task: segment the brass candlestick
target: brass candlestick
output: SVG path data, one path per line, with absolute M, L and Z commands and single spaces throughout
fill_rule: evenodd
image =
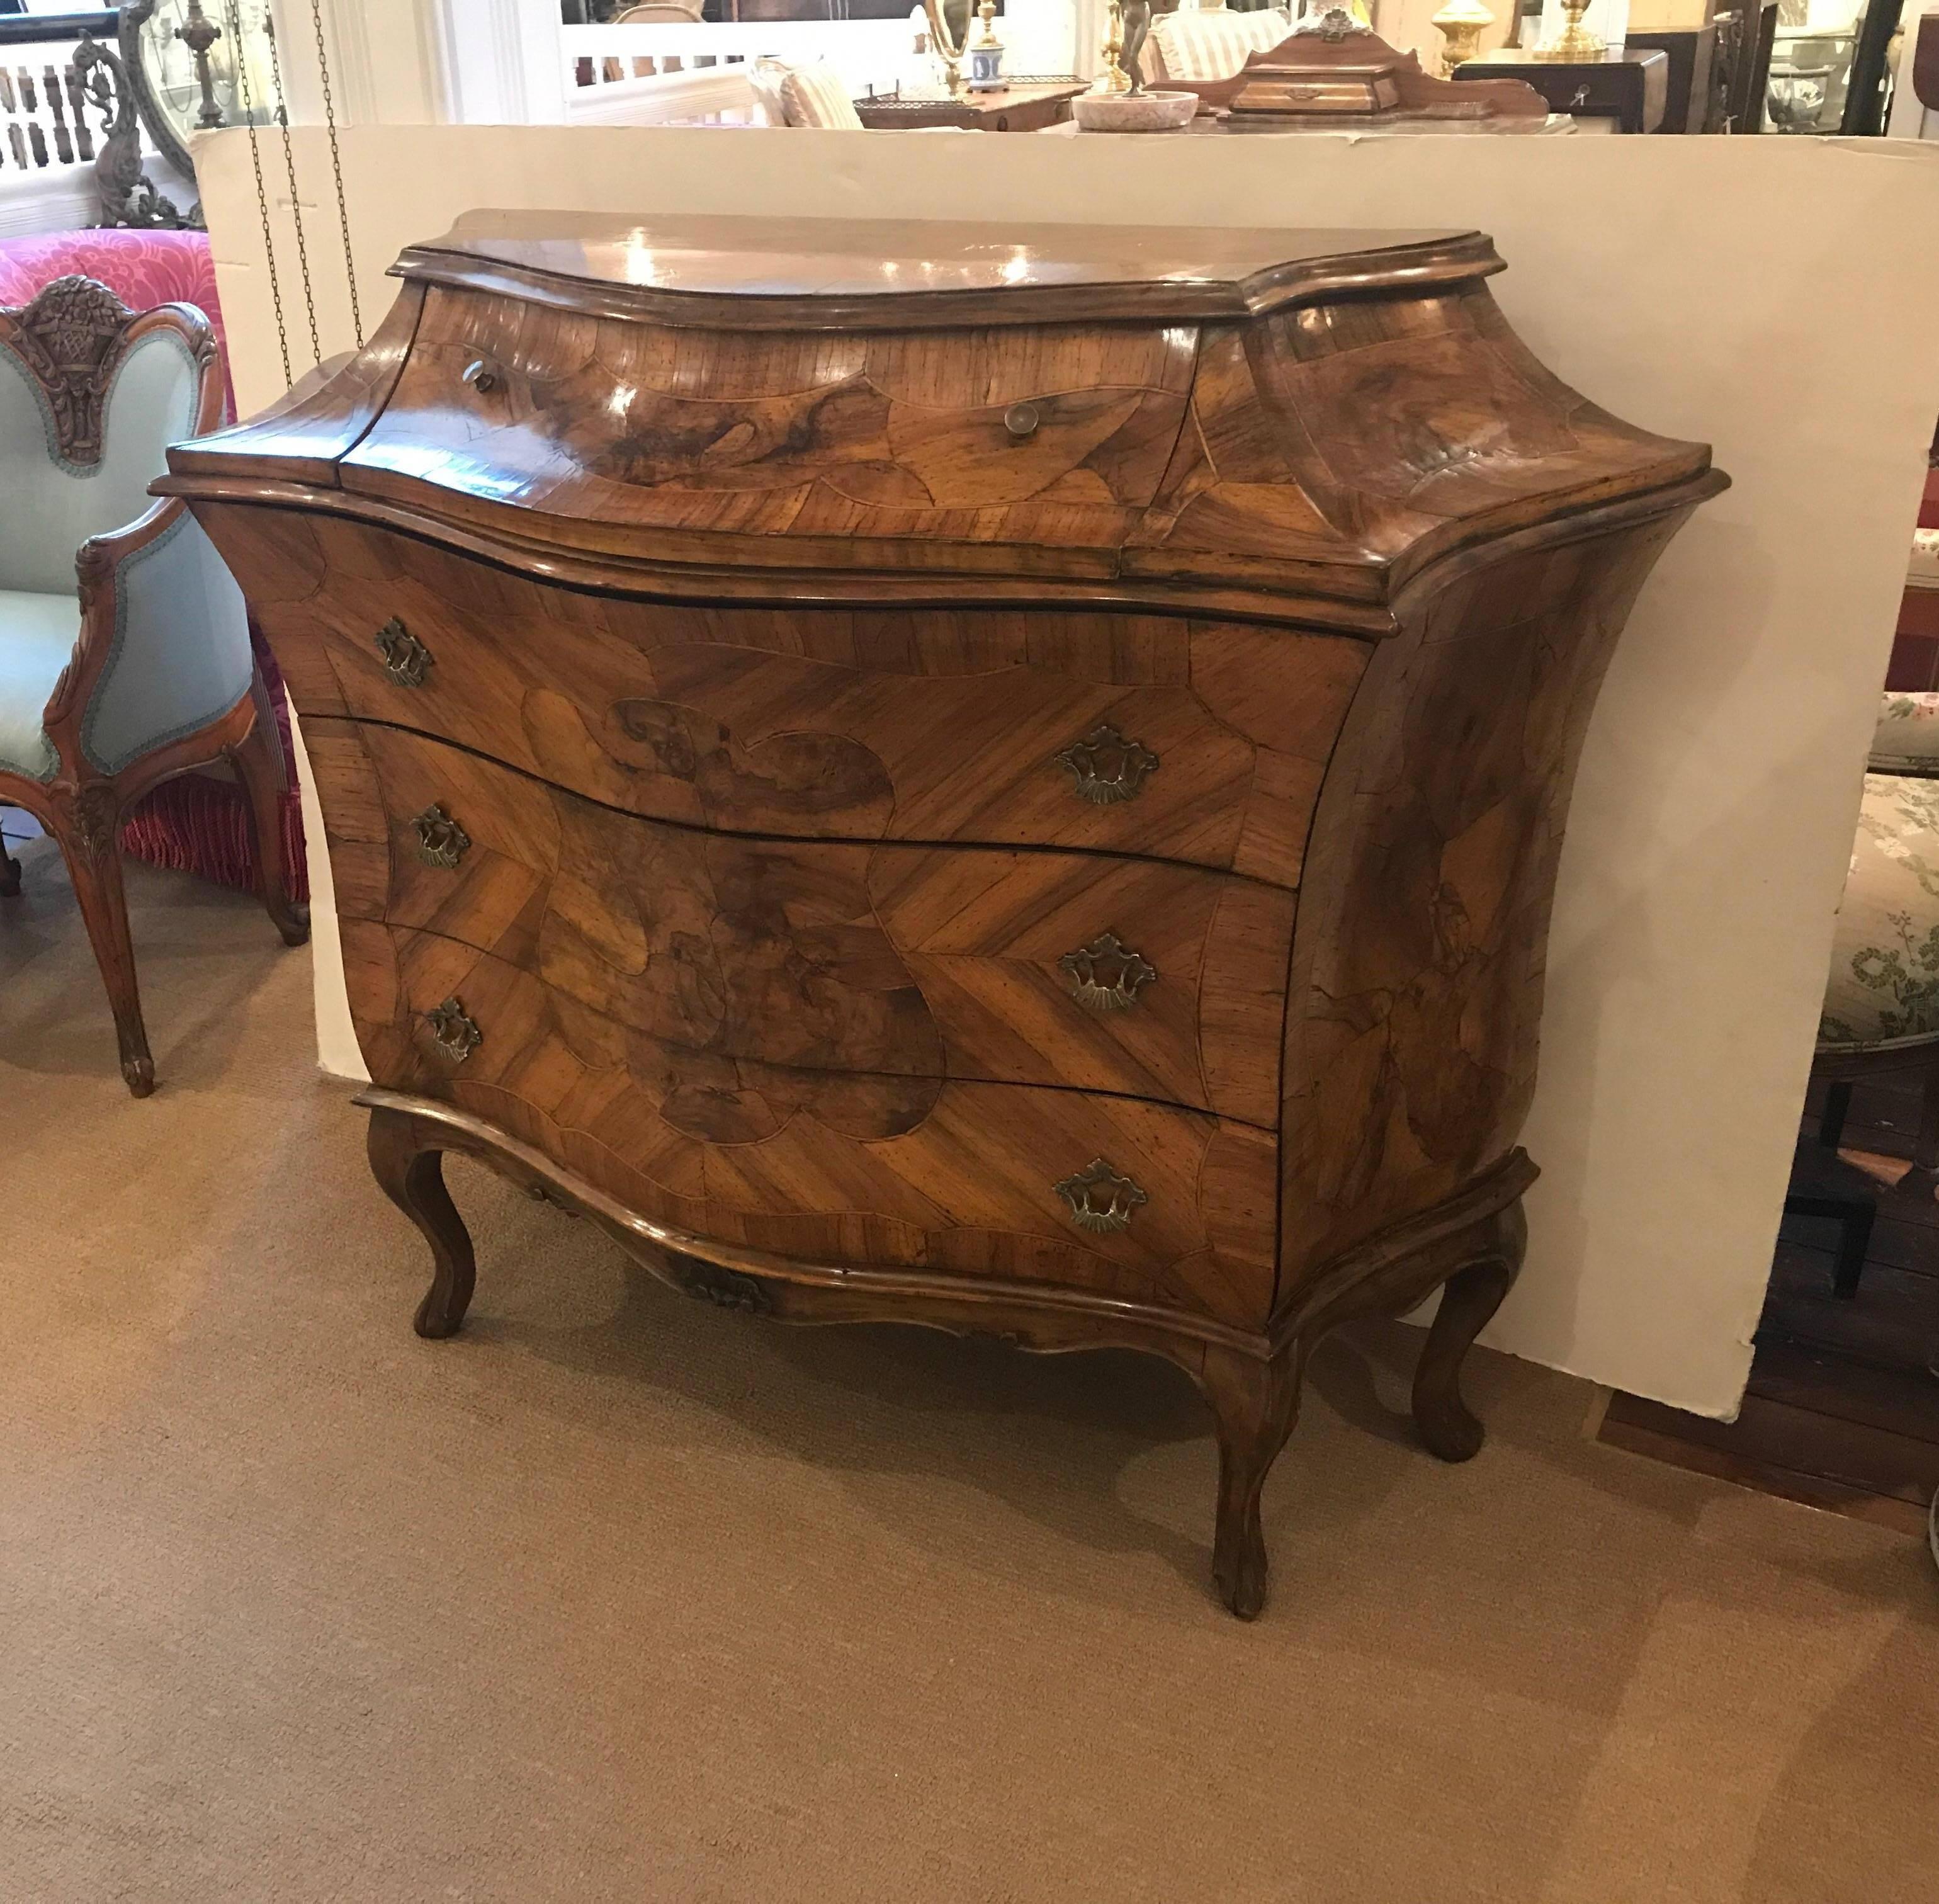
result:
M 1592 0 L 1561 0 L 1566 20 L 1564 30 L 1558 38 L 1533 50 L 1531 56 L 1536 60 L 1559 63 L 1580 63 L 1601 59 L 1607 49 L 1603 40 L 1586 29 L 1582 22 Z
M 1124 0 L 1110 0 L 1106 33 L 1102 48 L 1103 69 L 1089 90 L 1094 93 L 1115 96 L 1126 94 L 1132 90 L 1131 81 L 1121 63 L 1125 41 Z
M 187 45 L 193 56 L 201 95 L 201 106 L 197 123 L 202 129 L 218 129 L 225 123 L 224 115 L 215 98 L 210 52 L 215 42 L 223 37 L 221 29 L 207 19 L 202 11 L 202 0 L 188 0 L 187 22 L 176 31 L 175 37 Z
M 980 0 L 979 11 L 982 25 L 981 35 L 968 46 L 969 85 L 970 90 L 988 95 L 1003 90 L 1002 65 L 1005 49 L 993 29 L 996 0 Z

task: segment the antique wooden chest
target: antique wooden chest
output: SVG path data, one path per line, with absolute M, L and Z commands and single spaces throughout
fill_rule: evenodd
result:
M 480 215 L 399 261 L 403 292 L 368 349 L 260 419 L 176 450 L 171 477 L 236 571 L 289 679 L 321 796 L 378 1180 L 427 1235 L 436 1263 L 419 1330 L 455 1332 L 473 1292 L 470 1244 L 440 1180 L 440 1153 L 457 1148 L 595 1222 L 677 1289 L 790 1321 L 899 1318 L 1055 1350 L 1127 1344 L 1181 1363 L 1210 1400 L 1222 1454 L 1214 1578 L 1237 1613 L 1262 1604 L 1261 1484 L 1293 1424 L 1304 1354 L 1326 1328 L 1447 1287 L 1414 1394 L 1425 1444 L 1453 1461 L 1480 1446 L 1457 1367 L 1518 1269 L 1545 930 L 1569 784 L 1600 675 L 1652 562 L 1691 508 L 1723 486 L 1705 448 L 1630 428 L 1560 385 L 1508 331 L 1485 284 L 1501 260 L 1477 233 L 1173 230 Z

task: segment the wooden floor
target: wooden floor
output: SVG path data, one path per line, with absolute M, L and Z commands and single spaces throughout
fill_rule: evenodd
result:
M 1939 1479 L 1939 1380 L 1931 1367 L 1939 1351 L 1939 1201 L 1901 1187 L 1883 1189 L 1864 1273 L 1855 1298 L 1841 1301 L 1830 1293 L 1837 1225 L 1827 1218 L 1785 1217 L 1740 1418 L 1727 1425 L 1621 1393 L 1612 1397 L 1599 1433 L 1603 1442 L 1788 1497 L 1922 1533 Z M 1875 1175 L 1897 1182 L 1908 1165 L 1919 1108 L 1916 1080 L 1890 1079 L 1855 1088 L 1843 1151 Z M 1807 1103 L 1805 1130 L 1814 1135 L 1822 1086 Z

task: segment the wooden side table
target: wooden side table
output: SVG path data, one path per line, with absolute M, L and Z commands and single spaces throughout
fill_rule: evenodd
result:
M 1469 81 L 1513 77 L 1536 89 L 1555 112 L 1584 117 L 1613 117 L 1621 133 L 1654 133 L 1664 120 L 1668 90 L 1668 57 L 1662 50 L 1626 49 L 1592 61 L 1569 62 L 1536 61 L 1512 50 L 1464 64 L 1451 77 Z
M 1070 102 L 1087 89 L 1084 81 L 1069 78 L 1019 82 L 989 93 L 966 93 L 960 98 L 899 93 L 855 100 L 855 108 L 865 129 L 878 129 L 946 126 L 1000 132 L 1035 132 L 1061 123 L 1070 117 Z

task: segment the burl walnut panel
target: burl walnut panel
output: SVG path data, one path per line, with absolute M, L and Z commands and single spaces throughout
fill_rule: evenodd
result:
M 1484 282 L 1501 263 L 1479 233 L 1129 231 L 485 214 L 400 260 L 406 291 L 370 349 L 264 419 L 172 453 L 172 475 L 242 580 L 300 709 L 325 818 L 378 1184 L 419 1226 L 434 1262 L 418 1330 L 452 1334 L 473 1296 L 476 1263 L 440 1162 L 455 1148 L 592 1221 L 670 1287 L 729 1307 L 804 1322 L 897 1318 L 1058 1350 L 1118 1344 L 1170 1357 L 1207 1394 L 1221 1455 L 1213 1576 L 1227 1606 L 1250 1618 L 1264 1597 L 1263 1484 L 1296 1418 L 1306 1355 L 1337 1323 L 1444 1295 L 1413 1388 L 1420 1438 L 1449 1461 L 1481 1447 L 1459 1370 L 1520 1268 L 1545 940 L 1571 783 L 1600 679 L 1651 565 L 1693 508 L 1723 486 L 1702 443 L 1654 437 L 1560 383 L 1509 331 Z
M 450 739 L 603 803 L 656 818 L 724 830 L 793 836 L 1032 845 L 1140 852 L 1295 885 L 1325 762 L 1372 649 L 1357 639 L 1163 617 L 993 611 L 795 610 L 670 606 L 542 585 L 403 536 L 335 519 L 224 506 L 205 512 L 211 532 L 237 570 L 260 577 L 251 602 L 281 655 L 299 711 L 386 722 Z M 1059 756 L 1109 724 L 1158 760 L 1125 799 L 1086 800 Z M 376 637 L 395 620 L 431 656 L 418 685 L 394 677 Z
M 671 1046 L 584 999 L 601 987 L 599 948 L 562 950 L 558 983 L 451 939 L 346 918 L 342 934 L 353 1020 L 376 1082 L 472 1110 L 637 1210 L 697 1234 L 827 1262 L 863 1261 L 1079 1289 L 1257 1326 L 1271 1307 L 1276 1193 L 1275 1147 L 1269 1135 L 1246 1126 L 1134 1100 L 1051 1089 L 844 1073 Z M 1056 1186 L 1099 1159 L 1137 1183 L 1147 1199 L 1115 1234 L 1079 1233 Z M 476 1049 L 455 1065 L 428 1026 L 429 1013 L 453 998 L 481 1032 Z
M 1365 696 L 1347 724 L 1317 818 L 1292 975 L 1284 1078 L 1281 1301 L 1291 1301 L 1339 1254 L 1401 1216 L 1442 1200 L 1510 1152 L 1533 1092 L 1542 990 L 1542 961 L 1569 791 L 1596 692 L 1636 596 L 1687 510 L 1596 538 L 1519 554 L 1453 583 L 1377 654 Z
M 437 483 L 461 515 L 489 520 L 466 503 L 516 501 L 552 522 L 562 540 L 598 546 L 595 525 L 817 538 L 1004 542 L 1018 549 L 1115 546 L 1154 495 L 1179 434 L 1198 338 L 1190 327 L 1073 325 L 867 335 L 705 332 L 586 315 L 435 286 L 429 292 L 412 352 L 385 414 L 344 463 L 345 486 L 376 495 L 409 498 L 422 483 Z
M 1065 854 L 757 841 L 658 824 L 610 811 L 449 746 L 374 724 L 315 720 L 306 736 L 325 815 L 339 912 L 454 937 L 533 972 L 593 1010 L 705 1058 L 896 1076 L 1075 1086 L 1206 1109 L 1271 1129 L 1277 1126 L 1280 1044 L 1294 914 L 1292 896 L 1264 885 L 1158 862 L 1125 860 L 1096 869 Z M 1125 950 L 1085 956 L 1109 934 Z
M 1709 462 L 1705 446 L 1667 443 L 1613 418 L 1554 378 L 1510 331 L 1486 286 L 1473 283 L 1437 296 L 1313 305 L 1248 326 L 1207 331 L 1186 426 L 1161 491 L 1125 552 L 1130 573 L 1274 578 L 1294 559 L 1341 596 L 1380 599 L 1429 560 L 1472 538 L 1478 520 L 1497 535 L 1635 488 L 1700 474 Z M 1320 419 L 1351 420 L 1347 428 L 1320 428 Z

